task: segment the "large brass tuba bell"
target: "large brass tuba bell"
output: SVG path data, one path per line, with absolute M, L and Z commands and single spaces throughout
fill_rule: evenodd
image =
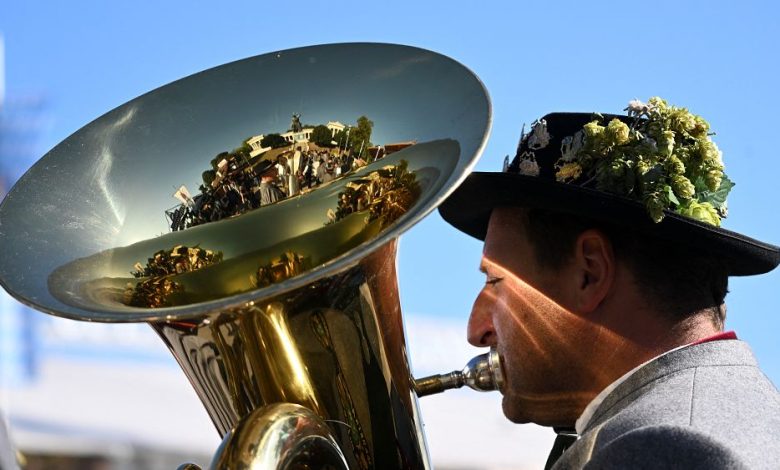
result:
M 286 50 L 226 64 L 166 85 L 114 109 L 73 134 L 45 155 L 15 186 L 0 207 L 0 281 L 15 298 L 44 312 L 72 319 L 103 322 L 149 322 L 175 356 L 225 440 L 211 466 L 218 468 L 429 468 L 416 396 L 465 385 L 482 390 L 500 386 L 500 368 L 495 352 L 475 361 L 465 371 L 414 381 L 410 374 L 396 279 L 397 237 L 434 209 L 468 173 L 484 146 L 490 123 L 490 103 L 481 82 L 462 65 L 442 55 L 412 47 L 378 44 L 340 44 Z

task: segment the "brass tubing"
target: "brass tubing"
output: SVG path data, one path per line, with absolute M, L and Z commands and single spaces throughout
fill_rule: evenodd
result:
M 272 298 L 253 301 L 238 308 L 211 313 L 192 323 L 160 322 L 151 324 L 169 348 L 192 383 L 222 437 L 256 410 L 272 404 L 284 402 L 300 405 L 319 415 L 330 429 L 351 469 L 388 468 L 430 469 L 419 419 L 419 411 L 408 362 L 396 282 L 395 257 L 397 241 L 393 239 L 357 264 L 336 275 Z

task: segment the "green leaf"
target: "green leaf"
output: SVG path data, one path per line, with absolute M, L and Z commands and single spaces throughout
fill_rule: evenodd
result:
M 697 176 L 694 180 L 689 177 L 694 185 L 696 191 L 697 197 L 705 193 L 710 192 L 706 184 L 705 179 L 701 176 Z
M 677 198 L 673 191 L 672 187 L 669 185 L 665 185 L 665 187 L 669 201 L 676 207 L 680 205 L 680 201 Z
M 736 184 L 732 181 L 724 174 L 719 188 L 715 191 L 711 191 L 707 190 L 697 194 L 697 199 L 701 202 L 709 202 L 714 208 L 720 208 L 724 206 L 728 195 L 732 188 Z

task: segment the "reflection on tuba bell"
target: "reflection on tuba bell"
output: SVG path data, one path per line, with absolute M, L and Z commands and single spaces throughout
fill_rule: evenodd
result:
M 416 397 L 465 385 L 482 391 L 501 388 L 499 356 L 494 351 L 474 359 L 464 370 L 414 381 L 410 373 L 396 278 L 397 237 L 430 212 L 463 180 L 483 149 L 490 123 L 490 103 L 482 84 L 468 69 L 446 57 L 418 48 L 379 44 L 339 44 L 287 50 L 230 63 L 166 85 L 118 107 L 85 126 L 46 154 L 15 186 L 0 207 L 0 282 L 15 298 L 44 312 L 72 319 L 105 322 L 148 322 L 169 348 L 200 397 L 223 441 L 212 463 L 212 468 L 430 468 Z M 180 185 L 175 207 L 169 189 Z

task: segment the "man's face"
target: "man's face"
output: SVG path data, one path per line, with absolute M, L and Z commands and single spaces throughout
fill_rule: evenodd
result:
M 477 346 L 495 346 L 501 356 L 506 381 L 502 393 L 504 414 L 513 422 L 534 422 L 545 425 L 571 425 L 592 397 L 588 384 L 593 382 L 586 366 L 588 361 L 586 344 L 591 344 L 591 329 L 588 322 L 568 309 L 578 277 L 574 263 L 555 270 L 537 264 L 533 246 L 529 242 L 522 225 L 524 218 L 518 208 L 498 208 L 493 211 L 485 240 L 481 268 L 486 276 L 486 283 L 475 301 L 468 326 L 468 341 Z

